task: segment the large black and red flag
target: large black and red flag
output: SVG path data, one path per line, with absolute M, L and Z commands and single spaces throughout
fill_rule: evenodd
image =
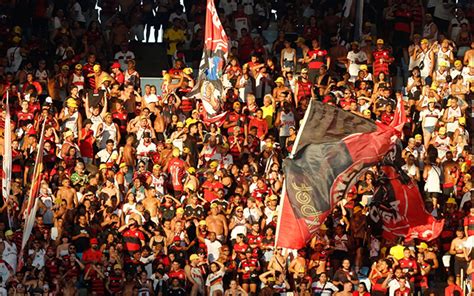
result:
M 305 246 L 319 228 L 336 204 L 344 197 L 346 193 L 357 180 L 358 176 L 371 166 L 376 165 L 393 146 L 394 140 L 399 133 L 395 128 L 371 121 L 341 109 L 315 101 L 312 101 L 306 113 L 290 158 L 284 160 L 285 184 L 283 193 L 281 212 L 278 225 L 276 245 L 284 247 L 297 249 Z
M 226 114 L 223 110 L 223 97 L 225 96 L 224 87 L 222 81 L 222 76 L 228 53 L 228 40 L 224 29 L 221 23 L 215 7 L 214 0 L 207 0 L 206 10 L 205 39 L 202 58 L 199 69 L 199 72 L 196 85 L 193 89 L 187 96 L 200 99 L 201 103 L 201 112 L 204 122 L 208 124 L 213 123 L 220 125 L 222 124 Z

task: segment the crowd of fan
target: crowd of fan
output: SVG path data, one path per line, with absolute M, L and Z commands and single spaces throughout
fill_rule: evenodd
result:
M 11 194 L 2 202 L 0 229 L 0 295 L 327 295 L 442 295 L 462 295 L 465 281 L 473 272 L 474 205 L 472 201 L 472 144 L 468 133 L 469 101 L 474 84 L 474 41 L 470 35 L 474 5 L 455 6 L 448 1 L 388 1 L 368 1 L 361 37 L 353 38 L 354 12 L 341 15 L 343 1 L 284 1 L 222 0 L 216 5 L 229 39 L 229 58 L 223 72 L 225 122 L 220 126 L 202 122 L 200 102 L 186 96 L 195 84 L 203 43 L 205 1 L 184 1 L 184 8 L 175 1 L 99 1 L 100 14 L 95 13 L 95 1 L 16 1 L 14 6 L 2 5 L 1 29 L 0 92 L 2 99 L 0 154 L 4 155 L 4 128 L 13 129 Z M 292 152 L 300 122 L 311 100 L 321 100 L 368 119 L 391 124 L 397 102 L 404 104 L 409 120 L 404 129 L 403 169 L 418 184 L 429 212 L 446 222 L 441 236 L 432 242 L 389 241 L 373 233 L 367 215 L 378 177 L 377 167 L 367 171 L 339 204 L 305 249 L 291 250 L 274 247 L 283 181 L 282 160 Z M 128 42 L 149 40 L 152 26 L 157 36 L 162 27 L 170 67 L 162 72 L 163 84 L 141 86 L 134 55 Z M 35 226 L 24 253 L 20 255 L 26 208 L 43 121 L 45 125 L 43 160 Z M 13 126 L 5 127 L 5 106 L 8 91 Z M 275 40 L 265 40 L 264 35 L 276 23 L 280 31 Z

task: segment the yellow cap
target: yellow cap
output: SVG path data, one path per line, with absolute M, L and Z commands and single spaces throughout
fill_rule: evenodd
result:
M 422 135 L 421 134 L 417 134 L 414 136 L 415 140 L 422 140 Z
M 218 161 L 215 160 L 213 161 L 209 164 L 209 166 L 211 169 L 217 168 L 218 164 Z
M 421 40 L 420 43 L 423 44 L 428 44 L 429 43 L 428 39 L 425 38 Z
M 427 249 L 428 247 L 428 246 L 425 242 L 421 242 L 417 247 L 416 245 L 417 248 L 422 249 Z
M 189 75 L 193 73 L 193 72 L 192 68 L 184 68 L 183 71 L 184 74 Z
M 366 115 L 371 115 L 371 111 L 368 109 L 367 109 L 363 111 L 363 114 Z
M 180 214 L 184 213 L 184 209 L 182 208 L 178 208 L 176 211 L 176 213 Z
M 376 44 L 382 44 L 383 45 L 384 44 L 384 40 L 382 39 L 377 39 Z
M 196 254 L 192 254 L 189 259 L 190 261 L 199 260 L 199 256 Z
M 438 86 L 434 81 L 431 86 L 431 90 L 437 90 Z
M 449 65 L 447 61 L 443 60 L 442 59 L 439 63 L 439 66 L 442 67 L 448 67 L 448 65 Z
M 60 68 L 63 70 L 67 70 L 68 71 L 70 69 L 68 65 L 64 65 Z
M 172 152 L 172 156 L 174 157 L 178 157 L 180 154 L 180 152 L 179 148 L 175 148 L 177 147 L 173 148 Z
M 440 135 L 445 135 L 446 133 L 446 129 L 443 125 L 443 127 L 440 127 L 438 133 Z
M 127 167 L 127 164 L 122 162 L 121 164 L 120 162 L 119 168 Z
M 282 77 L 278 77 L 275 81 L 275 83 L 279 83 L 284 84 L 284 78 Z
M 234 102 L 233 105 L 234 108 L 239 107 L 241 107 L 241 103 L 239 102 Z
M 455 199 L 451 197 L 452 198 L 448 198 L 448 201 L 447 199 L 446 204 L 453 204 L 457 205 L 456 200 Z
M 183 122 L 179 121 L 180 122 L 177 122 L 176 126 L 179 128 L 183 128 L 184 126 Z
M 76 64 L 75 67 L 75 69 L 82 70 L 83 67 L 82 64 Z
M 454 66 L 457 67 L 461 66 L 462 64 L 463 63 L 459 60 L 457 60 L 454 62 Z
M 277 196 L 273 194 L 273 196 L 272 194 L 269 198 L 269 200 L 276 200 L 279 198 Z
M 200 220 L 199 223 L 200 226 L 206 226 L 207 224 L 205 220 Z
M 106 169 L 107 169 L 107 165 L 104 163 L 103 163 L 99 165 L 99 170 Z
M 69 130 L 65 132 L 63 136 L 64 139 L 66 139 L 71 136 L 74 136 L 74 133 L 70 130 Z
M 368 69 L 367 65 L 363 64 L 365 65 L 361 65 L 360 68 L 360 70 L 367 71 Z
M 216 208 L 218 207 L 217 203 L 212 203 L 210 207 L 211 209 Z
M 158 164 L 155 164 L 153 167 L 153 169 L 159 169 L 162 167 Z
M 13 231 L 12 230 L 8 230 L 6 231 L 5 232 L 5 236 L 9 236 L 13 235 Z
M 189 167 L 187 170 L 188 173 L 190 174 L 194 174 L 196 171 L 194 167 Z

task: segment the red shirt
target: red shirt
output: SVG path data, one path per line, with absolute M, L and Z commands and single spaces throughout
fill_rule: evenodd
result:
M 374 76 L 378 76 L 379 72 L 383 72 L 387 74 L 389 73 L 389 65 L 391 62 L 392 58 L 390 54 L 389 50 L 383 49 L 379 50 L 374 50 L 372 53 L 374 60 L 373 66 L 374 72 Z
M 381 118 L 381 122 L 387 125 L 391 125 L 389 124 L 393 121 L 394 117 L 394 113 L 393 112 L 389 113 L 384 111 L 383 113 L 382 111 Z
M 246 271 L 242 274 L 242 278 L 245 279 L 249 279 L 252 273 L 250 269 L 252 267 L 254 267 L 256 271 L 257 270 L 259 269 L 259 263 L 257 259 L 253 258 L 249 259 L 243 259 L 239 265 L 239 269 L 242 269 Z
M 167 274 L 171 283 L 171 280 L 176 278 L 183 282 L 185 281 L 186 277 L 185 271 L 182 269 L 178 269 L 180 270 L 173 271 L 169 271 Z
M 468 229 L 467 232 L 468 236 L 470 236 L 474 235 L 474 216 L 470 215 L 469 215 L 464 218 L 464 224 L 465 228 L 467 225 Z
M 261 139 L 263 137 L 267 134 L 268 130 L 268 124 L 266 120 L 264 119 L 259 119 L 255 117 L 254 117 L 250 120 L 248 128 L 250 128 L 249 129 L 254 126 L 257 127 L 257 137 Z
M 224 188 L 223 184 L 219 182 L 214 180 L 211 182 L 206 180 L 202 185 L 204 194 L 204 198 L 210 203 L 219 197 L 217 193 L 219 189 L 223 189 Z
M 102 262 L 101 261 L 103 253 L 99 250 L 95 250 L 91 248 L 90 248 L 83 253 L 82 261 L 88 261 L 96 263 Z
M 88 158 L 93 158 L 94 156 L 94 152 L 93 145 L 95 141 L 94 135 L 93 137 L 94 132 L 90 129 L 89 129 L 86 134 L 85 128 L 82 129 L 82 134 L 84 135 L 85 133 L 85 137 L 84 139 L 80 141 L 79 146 L 80 151 L 82 156 Z
M 326 58 L 327 54 L 328 54 L 326 50 L 318 49 L 311 49 L 307 54 L 308 57 L 311 57 L 311 60 L 308 66 L 309 66 L 310 69 L 318 69 L 323 65 L 326 63 Z
M 123 237 L 125 244 L 125 249 L 130 252 L 139 251 L 141 248 L 141 241 L 145 241 L 145 237 L 144 235 L 140 230 L 136 229 L 127 229 L 127 230 L 123 232 Z
M 461 294 L 461 296 L 463 292 L 462 290 L 458 285 L 454 284 L 449 284 L 445 289 L 445 296 L 452 296 L 454 295 L 454 291 L 459 291 Z
M 184 187 L 183 186 L 182 178 L 183 180 L 185 173 L 185 161 L 179 158 L 172 158 L 169 163 L 168 170 L 168 172 L 171 176 L 171 180 L 173 188 L 176 191 L 182 191 Z
M 409 272 L 417 273 L 417 263 L 415 259 L 411 258 L 407 259 L 403 258 L 400 260 L 399 259 L 399 263 L 400 269 L 401 267 L 403 271 L 406 275 Z M 415 277 L 411 276 L 410 279 L 411 282 L 413 282 Z

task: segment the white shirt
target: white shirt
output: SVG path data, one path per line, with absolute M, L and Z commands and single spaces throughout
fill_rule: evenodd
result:
M 111 162 L 113 159 L 117 159 L 118 158 L 118 154 L 116 150 L 114 150 L 110 153 L 105 149 L 101 149 L 97 154 L 97 156 L 101 163 Z
M 41 249 L 36 252 L 36 253 L 32 263 L 32 266 L 37 267 L 35 268 L 40 269 L 44 267 L 45 262 L 44 258 L 45 254 L 46 253 L 44 249 Z M 28 250 L 28 255 L 32 255 L 34 252 L 33 248 Z
M 327 282 L 324 284 L 319 281 L 315 282 L 313 282 L 311 286 L 313 293 L 313 294 L 320 293 L 321 296 L 331 296 L 332 294 L 340 290 L 335 286 L 335 285 L 330 282 Z
M 394 296 L 395 291 L 400 288 L 400 284 L 399 284 L 398 280 L 394 279 L 388 283 L 389 291 L 389 296 Z M 407 288 L 411 288 L 410 287 L 409 281 L 406 281 L 405 285 Z
M 218 259 L 220 254 L 220 252 L 219 250 L 222 245 L 218 240 L 216 240 L 213 242 L 212 243 L 209 239 L 205 239 L 205 242 L 207 250 L 208 260 L 210 263 Z
M 439 118 L 441 117 L 441 111 L 438 109 L 431 110 L 427 109 L 425 109 L 420 112 L 420 121 L 424 121 L 423 127 L 432 127 L 436 126 L 437 123 Z
M 142 141 L 137 147 L 137 155 L 139 155 L 143 153 L 148 153 L 157 151 L 156 150 L 156 145 L 152 142 L 149 143 L 149 145 L 145 145 Z
M 120 51 L 115 54 L 114 59 L 118 61 L 122 70 L 127 70 L 128 68 L 128 63 L 127 65 L 128 60 L 133 59 L 135 59 L 135 56 L 133 52 L 129 51 L 124 52 Z
M 259 221 L 261 216 L 260 215 L 259 211 L 255 208 L 249 209 L 251 208 L 246 207 L 243 212 L 244 217 L 250 222 L 257 222 Z M 250 220 L 252 221 L 249 221 Z
M 348 72 L 349 71 L 350 76 L 357 77 L 360 70 L 360 65 L 355 62 L 360 62 L 367 61 L 367 56 L 365 52 L 360 50 L 356 53 L 353 51 L 349 51 L 347 55 L 347 59 L 350 61 Z

